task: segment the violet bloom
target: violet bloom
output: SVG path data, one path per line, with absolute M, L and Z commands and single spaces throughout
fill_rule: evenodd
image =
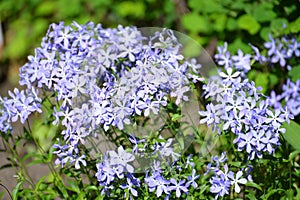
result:
M 211 103 L 206 106 L 207 110 L 208 111 L 199 111 L 199 114 L 202 116 L 207 117 L 200 120 L 200 124 L 206 123 L 209 127 L 212 124 L 218 124 L 220 121 L 220 117 L 222 113 L 222 110 L 221 110 L 219 105 L 215 105 Z
M 188 187 L 191 185 L 196 189 L 198 187 L 198 183 L 197 185 L 196 179 L 197 179 L 201 176 L 199 175 L 200 174 L 196 175 L 196 171 L 194 168 L 192 171 L 192 175 L 190 176 L 188 176 L 188 180 L 189 180 L 186 184 L 187 188 Z
M 133 187 L 135 185 L 131 182 L 133 181 L 129 178 L 125 179 L 127 180 L 127 184 L 125 183 L 120 186 L 122 189 L 128 189 L 128 190 L 133 196 L 137 197 L 138 195 L 138 194 L 137 190 Z
M 119 146 L 117 150 L 117 154 L 115 151 L 109 151 L 108 153 L 110 157 L 110 161 L 112 165 L 120 165 L 124 167 L 128 172 L 133 173 L 134 171 L 134 170 L 133 166 L 128 163 L 131 162 L 135 159 L 134 155 L 133 155 L 129 153 L 124 150 L 123 146 Z
M 234 66 L 235 64 L 236 69 L 243 70 L 241 71 L 248 72 L 251 68 L 250 63 L 251 55 L 247 54 L 244 55 L 242 51 L 239 49 L 238 51 L 238 55 L 234 56 L 232 56 L 232 60 L 234 61 Z
M 220 175 L 222 176 L 215 176 L 210 179 L 210 183 L 213 185 L 210 188 L 210 192 L 214 194 L 215 194 L 215 199 L 218 199 L 219 195 L 220 197 L 224 197 L 227 193 L 227 195 L 229 194 L 229 190 L 231 186 L 231 181 L 227 179 L 224 175 Z
M 178 199 L 181 195 L 181 192 L 183 192 L 187 194 L 188 192 L 188 190 L 185 184 L 185 180 L 181 180 L 178 182 L 177 183 L 176 179 L 172 178 L 170 180 L 171 185 L 168 187 L 168 191 L 174 191 L 172 190 L 176 191 L 176 196 Z
M 231 180 L 231 185 L 234 185 L 234 189 L 236 193 L 240 193 L 241 190 L 239 184 L 245 184 L 247 183 L 247 179 L 243 178 L 241 178 L 243 174 L 243 172 L 241 171 L 239 171 L 236 173 L 236 177 L 233 176 L 233 174 L 229 174 L 228 176 L 232 181 Z

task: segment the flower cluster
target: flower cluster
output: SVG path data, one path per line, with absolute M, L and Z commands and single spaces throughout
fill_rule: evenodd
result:
M 104 186 L 104 190 L 101 192 L 106 192 L 109 196 L 109 189 L 114 189 L 113 187 L 113 183 L 117 178 L 120 179 L 124 179 L 125 176 L 128 184 L 122 184 L 121 186 L 123 189 L 128 188 L 132 195 L 137 196 L 137 191 L 132 187 L 134 186 L 139 187 L 139 179 L 137 179 L 133 176 L 134 172 L 134 168 L 131 164 L 131 162 L 135 160 L 135 158 L 133 154 L 126 152 L 122 146 L 120 146 L 117 151 L 118 152 L 112 151 L 108 151 L 105 155 L 103 162 L 97 164 L 97 171 L 96 175 L 97 179 L 99 182 L 100 186 Z
M 270 34 L 269 36 L 270 42 L 268 42 L 264 43 L 264 47 L 268 50 L 267 53 L 267 58 L 266 60 L 273 64 L 278 63 L 280 63 L 281 68 L 282 67 L 286 67 L 288 70 L 291 69 L 291 66 L 287 65 L 287 61 L 286 60 L 290 59 L 294 56 L 295 57 L 300 57 L 300 44 L 295 38 L 291 38 L 284 36 L 283 37 L 274 39 Z
M 218 47 L 217 48 L 218 53 L 214 56 L 218 65 L 221 66 L 222 66 L 226 69 L 234 67 L 238 70 L 244 73 L 247 73 L 251 68 L 250 62 L 252 57 L 251 56 L 250 54 L 244 54 L 239 48 L 238 53 L 238 55 L 233 55 L 232 57 L 230 53 L 227 49 L 228 46 L 226 42 L 225 43 L 223 47 L 220 46 Z M 255 58 L 259 60 L 264 60 L 264 56 L 263 58 L 260 54 L 255 57 Z
M 198 184 L 196 181 L 200 176 L 196 171 L 194 167 L 194 163 L 192 162 L 190 157 L 188 157 L 185 165 L 176 161 L 171 164 L 168 171 L 173 172 L 186 170 L 191 171 L 189 176 L 185 177 L 181 177 L 177 174 L 171 178 L 167 178 L 164 174 L 164 171 L 166 167 L 162 165 L 159 161 L 154 161 L 153 165 L 151 170 L 147 172 L 146 176 L 144 180 L 148 187 L 150 192 L 155 192 L 157 197 L 165 196 L 165 199 L 169 199 L 173 193 L 178 198 L 182 197 L 183 194 L 188 194 L 190 188 L 197 188 Z
M 272 155 L 279 144 L 279 134 L 286 132 L 281 126 L 284 121 L 288 121 L 291 116 L 287 113 L 286 109 L 278 108 L 271 109 L 268 99 L 260 92 L 260 88 L 256 88 L 254 81 L 250 81 L 245 77 L 245 73 L 251 68 L 245 66 L 250 66 L 250 59 L 252 58 L 259 61 L 265 58 L 256 52 L 256 55 L 252 57 L 249 55 L 242 56 L 240 52 L 238 56 L 229 56 L 226 45 L 222 48 L 219 48 L 219 54 L 216 55 L 217 62 L 224 65 L 226 72 L 219 71 L 219 77 L 210 79 L 204 87 L 205 94 L 205 98 L 210 98 L 211 102 L 206 107 L 206 111 L 199 111 L 200 115 L 204 117 L 199 123 L 206 123 L 208 126 L 213 125 L 213 129 L 218 131 L 221 135 L 221 131 L 229 131 L 235 134 L 237 138 L 232 142 L 237 143 L 238 151 L 245 150 L 252 161 L 256 157 L 261 158 L 264 152 Z M 243 66 L 239 64 L 243 62 Z
M 226 154 L 224 151 L 221 156 L 222 157 L 215 156 L 212 158 L 212 162 L 208 164 L 208 169 L 207 173 L 212 170 L 214 174 L 214 176 L 210 178 L 211 187 L 210 188 L 210 192 L 214 194 L 215 194 L 215 199 L 218 199 L 218 197 L 223 197 L 227 194 L 228 195 L 230 191 L 230 187 L 234 186 L 234 190 L 236 193 L 240 193 L 241 189 L 239 185 L 240 184 L 246 184 L 248 180 L 252 181 L 251 180 L 251 176 L 247 177 L 248 179 L 244 178 L 243 177 L 243 171 L 239 171 L 235 174 L 234 172 L 230 171 L 229 170 L 228 164 L 226 163 L 227 157 L 226 159 Z
M 300 80 L 295 81 L 297 82 L 292 82 L 289 78 L 286 83 L 282 85 L 282 93 L 277 95 L 276 95 L 275 91 L 272 91 L 269 98 L 268 99 L 270 105 L 277 109 L 283 109 L 285 110 L 287 116 L 288 114 L 290 119 L 294 117 L 292 116 L 298 116 L 300 113 Z M 285 104 L 284 108 L 283 107 Z
M 120 130 L 124 129 L 124 125 L 133 124 L 134 116 L 141 116 L 148 117 L 150 113 L 158 114 L 161 106 L 166 106 L 168 99 L 174 98 L 177 105 L 188 100 L 186 92 L 190 91 L 189 79 L 196 81 L 203 80 L 197 75 L 201 66 L 193 60 L 186 60 L 180 52 L 181 45 L 177 40 L 173 32 L 165 29 L 146 38 L 136 27 L 125 27 L 119 26 L 113 29 L 104 29 L 100 24 L 96 25 L 89 23 L 85 25 L 80 25 L 75 22 L 70 27 L 62 22 L 58 24 L 52 24 L 42 42 L 41 47 L 35 50 L 35 55 L 27 57 L 29 61 L 20 70 L 20 84 L 25 85 L 29 88 L 40 88 L 54 94 L 56 102 L 53 115 L 55 125 L 61 123 L 65 128 L 61 133 L 64 137 L 63 141 L 54 145 L 56 149 L 55 153 L 58 157 L 57 162 L 63 166 L 68 162 L 77 163 L 78 159 L 83 163 L 84 156 L 80 155 L 79 145 L 85 145 L 85 138 L 91 135 L 97 135 L 101 130 L 108 131 L 110 126 L 116 127 Z M 24 117 L 35 110 L 29 106 L 29 111 L 21 114 L 21 122 L 25 121 Z
M 38 112 L 42 113 L 41 106 L 41 98 L 38 97 L 38 90 L 37 90 L 33 87 L 29 89 L 18 91 L 20 90 L 16 88 L 12 91 L 14 92 L 8 91 L 9 97 L 1 98 L 0 96 L 0 110 L 1 108 L 0 117 L 0 131 L 3 132 L 7 132 L 12 131 L 12 127 L 10 123 L 15 122 L 19 119 L 23 125 L 28 118 L 31 113 Z
M 53 146 L 56 159 L 55 163 L 64 167 L 74 165 L 76 171 L 80 171 L 82 166 L 95 168 L 95 176 L 102 194 L 112 198 L 122 193 L 127 199 L 137 197 L 145 191 L 159 198 L 171 199 L 188 197 L 191 191 L 199 189 L 199 183 L 209 177 L 210 189 L 203 187 L 199 193 L 210 192 L 217 199 L 226 195 L 241 192 L 241 186 L 253 180 L 241 163 L 236 170 L 227 160 L 226 152 L 220 156 L 213 156 L 207 167 L 207 172 L 200 175 L 200 167 L 204 167 L 206 163 L 201 161 L 201 166 L 195 166 L 194 159 L 195 155 L 180 157 L 187 141 L 180 137 L 185 134 L 194 134 L 200 130 L 191 126 L 192 131 L 182 128 L 177 118 L 186 117 L 178 113 L 182 111 L 183 103 L 189 101 L 189 93 L 205 79 L 199 75 L 201 66 L 195 58 L 185 57 L 181 44 L 173 31 L 163 29 L 150 35 L 134 27 L 103 28 L 100 24 L 88 23 L 84 25 L 76 24 L 66 25 L 62 22 L 50 26 L 39 48 L 35 49 L 35 54 L 28 57 L 28 61 L 20 70 L 20 85 L 25 86 L 25 90 L 8 91 L 9 97 L 0 98 L 0 131 L 6 133 L 12 132 L 12 123 L 19 121 L 24 124 L 31 113 L 41 112 L 42 101 L 46 100 L 51 105 L 51 124 L 59 126 L 60 134 Z M 218 70 L 218 75 L 208 78 L 203 86 L 206 110 L 198 111 L 201 117 L 200 124 L 206 124 L 219 134 L 234 134 L 235 138 L 232 142 L 236 145 L 242 159 L 249 159 L 250 164 L 256 157 L 261 158 L 266 154 L 273 154 L 280 143 L 280 134 L 286 131 L 281 125 L 300 114 L 300 81 L 293 82 L 289 80 L 282 86 L 282 93 L 278 95 L 272 90 L 270 97 L 264 95 L 254 82 L 247 79 L 247 74 L 251 69 L 252 62 L 278 64 L 290 70 L 287 59 L 300 56 L 300 44 L 293 38 L 283 37 L 275 40 L 270 36 L 271 41 L 264 44 L 267 49 L 267 56 L 262 55 L 258 48 L 251 45 L 254 54 L 246 54 L 239 50 L 236 55 L 231 55 L 227 48 L 227 43 L 222 47 L 218 47 L 215 57 L 217 63 L 225 68 Z M 168 111 L 167 122 L 157 130 L 151 130 L 145 134 L 141 131 L 142 139 L 133 134 L 136 126 L 144 126 L 154 115 L 164 118 L 163 111 Z M 107 151 L 99 157 L 100 149 L 92 143 L 101 137 L 110 139 L 118 147 Z M 39 96 L 38 91 L 43 91 L 43 98 Z M 87 146 L 91 141 L 93 148 Z
M 183 193 L 187 194 L 190 187 L 197 188 L 198 186 L 196 181 L 199 177 L 194 167 L 194 163 L 191 161 L 191 157 L 188 157 L 185 165 L 178 163 L 178 160 L 172 162 L 168 164 L 160 162 L 160 158 L 158 158 L 152 162 L 150 168 L 147 168 L 146 172 L 146 176 L 139 177 L 135 177 L 135 173 L 136 171 L 134 165 L 138 161 L 135 155 L 124 150 L 123 145 L 117 148 L 117 152 L 113 151 L 107 151 L 102 162 L 98 163 L 96 176 L 99 183 L 103 188 L 101 193 L 106 193 L 107 196 L 111 196 L 111 191 L 116 189 L 118 187 L 128 190 L 130 192 L 130 196 L 137 196 L 142 183 L 146 184 L 150 192 L 155 192 L 157 197 L 165 196 L 165 199 L 169 199 L 173 193 L 178 198 L 182 196 Z M 174 154 L 173 150 L 170 146 L 171 141 L 170 139 L 166 142 L 156 142 L 154 146 L 155 151 L 152 153 L 159 152 L 160 156 L 170 157 Z M 186 170 L 191 174 L 186 177 L 178 177 L 166 178 L 164 175 L 164 170 L 171 167 L 171 169 L 166 171 L 178 171 Z M 137 148 L 132 150 L 138 154 L 143 154 L 145 148 Z M 138 141 L 135 137 L 131 135 L 131 141 Z M 155 148 L 158 146 L 164 148 Z
M 62 23 L 50 25 L 46 35 L 42 41 L 41 47 L 35 49 L 35 54 L 28 57 L 28 62 L 20 68 L 20 85 L 28 88 L 26 90 L 9 92 L 10 98 L 0 99 L 1 114 L 0 119 L 2 132 L 8 132 L 11 128 L 11 123 L 19 119 L 23 125 L 30 114 L 37 111 L 41 112 L 42 99 L 38 95 L 38 91 L 42 90 L 44 96 L 51 105 L 52 113 L 52 125 L 62 125 L 61 134 L 53 146 L 56 151 L 52 152 L 57 156 L 55 163 L 64 167 L 68 164 L 73 165 L 78 170 L 83 166 L 88 166 L 86 151 L 81 148 L 86 145 L 88 137 L 98 136 L 103 133 L 109 136 L 117 130 L 126 132 L 126 126 L 132 126 L 142 119 L 148 118 L 153 114 L 158 115 L 161 109 L 171 102 L 178 106 L 189 99 L 187 94 L 191 89 L 191 82 L 195 83 L 204 80 L 199 74 L 200 65 L 195 58 L 186 58 L 181 51 L 182 46 L 172 31 L 165 29 L 158 31 L 151 35 L 145 36 L 135 27 L 121 27 L 104 29 L 100 24 L 87 23 L 86 25 L 80 25 L 75 22 L 69 26 Z M 110 150 L 105 153 L 103 158 L 97 158 L 98 163 L 96 175 L 99 185 L 103 188 L 102 192 L 110 196 L 111 189 L 118 187 L 129 191 L 132 196 L 136 196 L 142 180 L 134 177 L 135 169 L 133 163 L 139 164 L 137 157 L 139 156 L 152 162 L 144 181 L 150 192 L 155 192 L 158 197 L 165 193 L 166 198 L 172 197 L 172 193 L 179 198 L 183 193 L 187 194 L 189 186 L 195 188 L 199 185 L 195 181 L 199 177 L 189 157 L 186 166 L 176 164 L 181 154 L 175 152 L 172 138 L 165 139 L 160 136 L 149 145 L 146 137 L 140 140 L 131 134 L 128 139 L 134 146 L 131 153 L 127 152 L 122 145 L 118 147 L 117 152 Z M 181 176 L 164 178 L 162 168 L 170 166 L 176 171 L 184 168 L 192 175 L 185 177 Z M 154 159 L 150 159 L 146 152 L 147 150 Z M 167 160 L 168 164 L 161 162 Z

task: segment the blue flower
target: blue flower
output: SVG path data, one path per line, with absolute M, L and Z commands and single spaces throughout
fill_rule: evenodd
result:
M 209 127 L 212 123 L 214 125 L 213 127 L 214 131 L 216 127 L 216 124 L 219 124 L 220 120 L 221 115 L 222 117 L 223 112 L 220 105 L 215 105 L 211 103 L 206 106 L 207 111 L 199 111 L 199 113 L 200 115 L 206 117 L 200 120 L 200 124 L 206 123 Z
M 125 170 L 131 173 L 135 172 L 133 166 L 128 163 L 132 162 L 135 158 L 134 155 L 133 155 L 129 153 L 124 150 L 123 146 L 119 146 L 117 150 L 117 154 L 115 151 L 109 151 L 108 154 L 110 157 L 110 164 L 115 165 L 119 165 L 123 166 Z
M 143 143 L 147 140 L 145 139 L 138 140 L 133 134 L 130 134 L 130 137 L 128 138 L 131 143 L 134 144 L 134 148 L 133 146 L 132 151 L 136 156 L 139 152 L 140 151 L 144 151 L 144 149 L 139 148 L 139 144 L 142 143 Z
M 234 61 L 234 65 L 236 69 L 246 72 L 248 72 L 251 68 L 250 63 L 251 55 L 249 54 L 244 55 L 242 51 L 239 48 L 238 53 L 238 55 L 236 55 L 232 56 L 232 60 Z
M 217 51 L 218 53 L 214 56 L 216 60 L 218 65 L 222 66 L 226 69 L 230 67 L 232 67 L 232 62 L 231 58 L 230 53 L 231 52 L 227 51 L 227 46 L 228 46 L 226 42 L 224 43 L 224 47 L 220 47 L 220 46 L 217 47 Z
M 164 193 L 168 195 L 169 193 L 169 187 L 170 181 L 166 180 L 160 173 L 153 173 L 152 176 L 148 177 L 145 177 L 145 183 L 148 185 L 150 193 L 151 192 L 156 191 L 156 196 L 159 197 Z
M 176 197 L 179 198 L 181 196 L 181 192 L 184 192 L 186 195 L 188 192 L 188 190 L 185 184 L 185 180 L 181 180 L 177 182 L 176 179 L 172 178 L 170 180 L 171 185 L 170 183 L 170 186 L 168 187 L 168 191 L 173 191 L 173 189 L 176 193 Z
M 215 194 L 215 199 L 218 199 L 219 196 L 224 198 L 225 194 L 229 194 L 229 190 L 231 186 L 231 181 L 223 175 L 219 176 L 211 177 L 210 182 L 213 185 L 210 188 L 210 192 L 214 194 Z
M 233 73 L 232 74 L 233 70 L 232 68 L 227 68 L 227 74 L 226 74 L 223 72 L 219 72 L 219 75 L 223 78 L 223 82 L 229 85 L 231 85 L 234 81 L 235 83 L 234 79 L 239 77 L 240 73 L 241 72 L 237 71 Z
M 243 178 L 241 178 L 243 174 L 243 172 L 242 171 L 238 171 L 236 174 L 236 177 L 233 176 L 233 174 L 229 174 L 228 176 L 232 181 L 231 180 L 231 185 L 234 185 L 234 189 L 236 193 L 240 193 L 240 189 L 241 191 L 239 184 L 245 184 L 247 183 L 247 179 Z
M 128 189 L 128 190 L 133 196 L 137 197 L 138 195 L 138 194 L 137 190 L 133 187 L 135 185 L 131 182 L 133 181 L 129 178 L 125 179 L 127 180 L 127 184 L 122 184 L 120 187 L 123 189 Z
M 190 176 L 188 176 L 188 183 L 187 181 L 186 185 L 188 188 L 191 184 L 195 189 L 198 187 L 198 184 L 194 181 L 200 177 L 200 175 L 196 175 L 195 177 L 196 171 L 194 168 L 192 171 L 192 175 Z

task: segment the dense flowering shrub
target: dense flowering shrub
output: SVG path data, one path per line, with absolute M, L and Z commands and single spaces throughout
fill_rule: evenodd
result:
M 37 48 L 34 55 L 28 57 L 28 62 L 20 70 L 20 84 L 27 89 L 9 91 L 9 97 L 0 98 L 1 112 L 0 129 L 4 136 L 13 134 L 12 124 L 19 119 L 23 125 L 26 121 L 30 127 L 28 118 L 31 113 L 37 112 L 41 113 L 44 105 L 48 110 L 50 115 L 48 121 L 58 128 L 57 140 L 53 146 L 53 153 L 56 157 L 55 164 L 61 166 L 61 172 L 78 176 L 75 172 L 81 172 L 90 178 L 90 186 L 97 191 L 86 195 L 90 198 L 102 197 L 151 198 L 200 198 L 211 196 L 217 199 L 226 195 L 233 196 L 243 195 L 259 187 L 252 179 L 255 161 L 268 156 L 274 156 L 282 141 L 282 136 L 286 131 L 282 123 L 288 122 L 300 113 L 300 82 L 293 83 L 290 79 L 282 87 L 282 93 L 277 96 L 273 90 L 270 96 L 264 95 L 255 83 L 246 77 L 254 62 L 261 64 L 268 63 L 274 67 L 278 63 L 289 71 L 288 59 L 300 56 L 300 46 L 295 38 L 270 39 L 264 46 L 268 49 L 267 55 L 262 55 L 257 47 L 251 45 L 254 54 L 245 54 L 240 50 L 237 55 L 231 55 L 226 44 L 218 49 L 215 60 L 220 67 L 215 75 L 203 77 L 201 71 L 203 67 L 196 56 L 188 56 L 183 52 L 184 46 L 173 31 L 166 29 L 156 29 L 150 35 L 135 27 L 102 28 L 101 24 L 96 25 L 92 23 L 81 25 L 75 22 L 70 26 L 62 23 L 52 24 L 42 42 L 41 47 Z M 201 134 L 211 135 L 215 133 L 217 138 L 223 135 L 232 137 L 229 141 L 237 151 L 235 155 L 221 148 L 222 144 L 216 144 L 216 149 L 222 149 L 221 155 L 211 156 L 210 161 L 204 155 L 200 156 L 194 147 L 202 142 Z M 202 98 L 205 104 L 199 112 L 200 125 L 187 124 L 194 129 L 187 131 L 183 130 L 181 121 L 183 105 L 191 100 L 190 93 L 196 93 L 201 86 L 204 92 L 197 97 Z M 148 127 L 148 122 L 156 116 L 164 120 L 160 128 Z M 194 142 L 185 142 L 189 135 L 196 135 Z M 212 131 L 199 131 L 203 125 L 212 128 Z M 104 138 L 104 145 L 100 145 L 95 142 Z M 143 126 L 150 129 L 137 129 Z M 111 145 L 108 149 L 102 147 Z

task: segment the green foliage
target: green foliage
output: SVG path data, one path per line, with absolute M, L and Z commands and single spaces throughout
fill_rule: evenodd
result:
M 47 0 L 29 0 L 23 1 L 20 0 L 16 1 L 0 1 L 0 19 L 4 26 L 5 42 L 5 46 L 2 59 L 10 62 L 18 60 L 24 61 L 27 56 L 33 53 L 33 48 L 39 44 L 49 24 L 53 22 L 64 21 L 70 24 L 73 20 L 83 23 L 90 21 L 97 23 L 101 23 L 107 27 L 112 27 L 118 24 L 129 25 L 135 25 L 139 27 L 148 26 L 154 26 L 165 27 L 176 29 L 182 27 L 193 37 L 203 45 L 206 45 L 212 37 L 217 37 L 219 41 L 228 41 L 230 45 L 229 49 L 237 50 L 237 48 L 230 46 L 239 44 L 242 50 L 246 50 L 248 43 L 260 43 L 267 40 L 269 33 L 280 34 L 283 32 L 290 32 L 295 33 L 300 31 L 299 23 L 300 17 L 296 15 L 300 7 L 298 1 L 283 1 L 271 0 L 273 1 L 262 0 L 252 3 L 244 0 L 230 1 L 210 0 L 212 1 L 189 0 L 180 2 L 152 0 L 123 1 L 115 0 L 110 2 L 105 0 L 90 0 L 86 1 L 80 0 L 76 0 L 72 1 L 72 7 L 68 0 L 55 1 Z M 282 26 L 287 25 L 286 30 Z M 235 41 L 238 35 L 239 41 Z
M 246 47 L 248 43 L 259 44 L 264 41 L 268 40 L 268 34 L 279 35 L 288 29 L 289 31 L 293 28 L 293 32 L 298 32 L 299 28 L 299 24 L 297 20 L 298 15 L 297 12 L 300 8 L 299 2 L 293 1 L 288 2 L 272 0 L 273 1 L 262 0 L 251 3 L 245 0 L 229 1 L 212 0 L 210 1 L 188 0 L 187 4 L 191 11 L 191 12 L 183 16 L 182 25 L 192 36 L 204 45 L 208 42 L 213 35 L 217 37 L 220 41 L 229 41 L 229 49 L 237 51 L 237 47 L 231 47 L 238 36 L 241 42 L 240 49 L 247 51 Z M 200 39 L 199 36 L 203 37 L 207 37 L 207 40 Z M 290 25 L 289 22 L 293 22 Z
M 14 62 L 19 61 L 24 62 L 28 55 L 33 54 L 33 48 L 39 45 L 50 23 L 62 21 L 69 23 L 76 21 L 79 23 L 85 23 L 91 21 L 103 24 L 104 27 L 114 27 L 119 24 L 128 25 L 134 25 L 139 27 L 154 26 L 174 28 L 177 17 L 174 4 L 170 1 L 149 0 L 127 1 L 111 0 L 113 1 L 101 0 L 75 0 L 71 2 L 67 0 L 54 1 L 50 0 L 19 0 L 15 1 L 0 1 L 0 21 L 3 25 L 5 41 L 5 45 L 3 50 L 2 61 Z
M 182 18 L 182 23 L 184 27 L 192 33 L 204 32 L 208 32 L 209 30 L 209 28 L 207 18 L 206 20 L 204 16 L 201 16 L 196 13 L 191 13 L 184 15 Z
M 293 121 L 291 121 L 290 124 L 285 123 L 284 126 L 285 129 L 286 127 L 286 133 L 283 135 L 285 139 L 288 143 L 292 145 L 295 149 L 300 150 L 300 133 L 299 135 L 300 126 L 299 124 Z
M 291 80 L 295 82 L 299 79 L 300 79 L 300 65 L 296 65 L 298 66 L 294 66 L 288 73 L 288 74 L 291 78 Z
M 256 34 L 259 30 L 260 29 L 260 25 L 256 20 L 255 18 L 250 15 L 246 14 L 245 14 L 241 16 L 240 16 L 238 20 L 238 24 L 240 28 L 246 30 L 252 35 Z

